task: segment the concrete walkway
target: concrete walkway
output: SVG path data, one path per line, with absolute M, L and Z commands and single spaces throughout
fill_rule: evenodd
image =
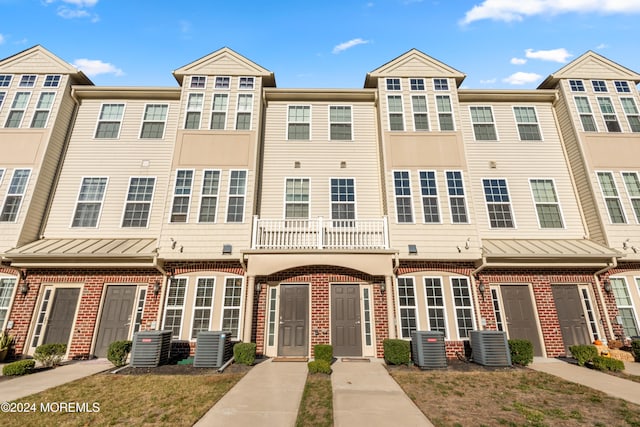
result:
M 110 369 L 114 369 L 114 365 L 106 359 L 91 359 L 93 360 L 72 362 L 49 370 L 4 381 L 0 384 L 0 402 L 13 401 L 66 383 Z

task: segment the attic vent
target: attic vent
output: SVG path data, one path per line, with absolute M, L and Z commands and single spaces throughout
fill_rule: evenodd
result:
M 134 334 L 130 362 L 131 367 L 155 367 L 167 363 L 169 358 L 169 353 L 171 342 L 171 331 L 142 331 Z
M 502 367 L 511 366 L 511 358 L 510 351 L 507 340 L 506 333 L 502 331 L 471 331 L 470 336 L 470 343 L 473 353 L 473 359 L 476 363 L 487 366 Z
M 193 367 L 203 367 L 218 368 L 222 366 L 225 362 L 231 358 L 233 351 L 233 346 L 231 342 L 231 336 L 230 332 L 214 331 L 204 331 L 198 333 L 197 338 Z
M 447 364 L 446 353 L 444 339 L 444 333 L 435 331 L 413 331 L 411 340 L 412 354 L 414 363 L 422 369 L 427 369 L 446 368 Z

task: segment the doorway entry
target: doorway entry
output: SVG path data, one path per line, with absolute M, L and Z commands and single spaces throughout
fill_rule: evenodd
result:
M 280 284 L 280 291 L 279 331 L 278 336 L 278 356 L 308 356 L 308 297 L 308 285 L 304 284 Z
M 552 291 L 558 317 L 566 355 L 569 355 L 569 347 L 573 345 L 585 345 L 590 343 L 591 339 L 580 294 L 577 285 L 552 285 Z
M 125 340 L 129 339 L 129 332 L 131 328 L 133 306 L 135 298 L 137 285 L 111 285 L 106 287 L 106 294 L 103 305 L 94 351 L 94 355 L 98 357 L 106 357 L 109 345 L 115 341 Z
M 510 339 L 524 339 L 528 340 L 533 344 L 534 356 L 543 356 L 542 348 L 536 320 L 536 315 L 533 304 L 529 287 L 525 285 L 501 285 L 500 290 L 504 307 L 505 317 L 508 333 Z
M 362 356 L 361 316 L 360 311 L 360 286 L 357 284 L 333 284 L 331 287 L 331 333 L 334 355 L 339 356 Z

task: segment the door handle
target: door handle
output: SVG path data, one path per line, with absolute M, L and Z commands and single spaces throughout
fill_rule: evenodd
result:
M 359 325 L 361 322 L 359 320 L 354 322 L 356 323 L 354 324 Z

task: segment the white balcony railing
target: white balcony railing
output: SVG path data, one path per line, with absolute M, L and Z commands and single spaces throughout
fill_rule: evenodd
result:
M 254 216 L 253 226 L 252 249 L 389 249 L 387 218 L 360 220 L 327 220 L 320 217 L 308 220 L 284 219 L 279 220 L 263 219 Z

